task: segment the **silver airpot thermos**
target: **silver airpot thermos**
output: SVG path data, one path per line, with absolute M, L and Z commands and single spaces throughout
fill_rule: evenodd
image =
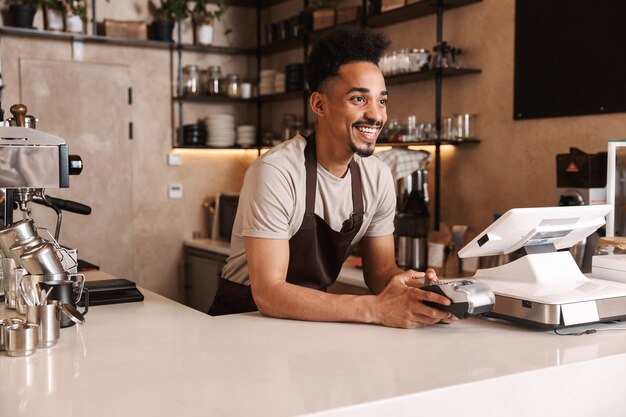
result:
M 428 169 L 418 169 L 408 176 L 399 179 L 396 184 L 398 197 L 396 218 L 397 252 L 397 264 L 403 268 L 424 271 L 427 266 L 427 237 L 429 228 L 428 193 Z

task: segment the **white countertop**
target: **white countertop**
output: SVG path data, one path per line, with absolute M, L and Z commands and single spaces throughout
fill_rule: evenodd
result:
M 371 325 L 307 322 L 267 318 L 255 313 L 213 318 L 143 289 L 145 302 L 92 307 L 86 317 L 86 325 L 62 329 L 59 344 L 21 359 L 0 355 L 0 415 L 5 416 L 204 416 L 290 416 L 317 412 L 332 416 L 379 416 L 400 415 L 449 416 L 457 412 L 466 416 L 517 415 L 622 416 L 626 407 L 626 331 L 608 331 L 576 337 L 564 336 L 476 319 L 415 330 L 394 329 Z

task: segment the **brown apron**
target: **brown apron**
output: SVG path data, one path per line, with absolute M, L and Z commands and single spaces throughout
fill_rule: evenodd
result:
M 361 175 L 359 166 L 354 160 L 350 161 L 349 167 L 351 175 L 353 214 L 343 224 L 341 231 L 336 232 L 321 218 L 315 214 L 315 205 L 317 182 L 317 164 L 314 134 L 307 138 L 307 144 L 305 148 L 306 190 L 306 202 L 304 218 L 300 228 L 289 240 L 290 256 L 287 274 L 287 282 L 309 288 L 325 291 L 328 286 L 334 283 L 348 255 L 350 245 L 362 226 L 364 213 Z M 220 280 L 216 296 L 208 314 L 213 316 L 246 312 L 257 310 L 250 287 L 223 279 Z

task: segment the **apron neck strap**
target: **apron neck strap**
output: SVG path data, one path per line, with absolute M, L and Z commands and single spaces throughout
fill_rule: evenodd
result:
M 315 208 L 315 203 L 317 184 L 317 166 L 316 145 L 315 134 L 313 131 L 306 139 L 307 143 L 304 151 L 305 159 L 306 181 L 306 205 L 305 214 L 314 214 Z M 362 185 L 360 168 L 353 157 L 349 164 L 349 168 L 351 175 L 353 215 L 362 215 L 364 211 L 362 193 Z

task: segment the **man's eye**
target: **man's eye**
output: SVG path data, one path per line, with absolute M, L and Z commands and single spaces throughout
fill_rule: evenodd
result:
M 352 100 L 356 102 L 362 103 L 366 101 L 365 100 L 363 97 L 357 96 L 358 97 L 353 97 Z
M 380 105 L 381 104 L 386 106 L 388 102 L 388 99 L 381 99 L 380 101 Z

